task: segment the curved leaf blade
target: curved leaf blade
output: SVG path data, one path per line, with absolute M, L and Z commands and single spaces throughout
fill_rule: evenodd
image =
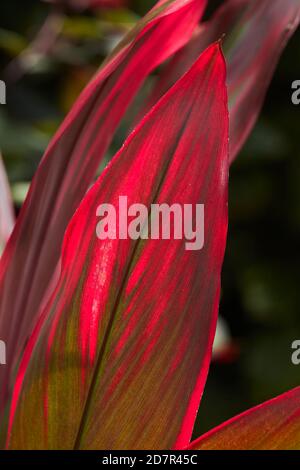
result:
M 228 131 L 228 117 L 224 60 L 218 44 L 209 48 L 182 79 L 167 93 L 136 129 L 87 195 L 72 220 L 65 237 L 61 277 L 53 297 L 28 345 L 20 367 L 11 407 L 7 447 L 17 449 L 150 449 L 178 448 L 189 443 L 209 366 L 217 317 L 220 288 L 220 275 L 227 235 Z M 128 196 L 128 205 L 138 202 L 150 207 L 152 203 L 205 204 L 205 245 L 202 251 L 186 251 L 185 240 L 108 240 L 100 242 L 96 237 L 96 209 L 100 203 L 110 203 L 117 207 L 119 195 Z
M 204 435 L 190 445 L 189 450 L 300 450 L 300 389 L 299 387 L 263 404 L 251 409 L 240 415 L 228 421 Z
M 15 367 L 14 356 L 21 353 L 37 319 L 38 310 L 45 296 L 59 258 L 63 238 L 67 225 L 92 181 L 116 128 L 135 94 L 150 71 L 188 41 L 205 7 L 206 0 L 169 0 L 158 3 L 126 38 L 105 63 L 95 78 L 84 91 L 77 101 L 48 148 L 33 180 L 30 190 L 0 264 L 0 337 L 7 343 L 7 367 L 0 370 L 0 410 L 7 399 L 11 369 Z
M 188 69 L 198 56 L 208 45 L 224 36 L 223 44 L 228 73 L 227 78 L 230 118 L 230 162 L 234 161 L 252 130 L 258 118 L 268 88 L 281 55 L 289 39 L 298 27 L 300 19 L 300 0 L 271 0 L 228 0 L 215 14 L 211 20 L 201 25 L 188 45 L 178 52 L 164 72 L 158 83 L 148 104 L 149 107 Z

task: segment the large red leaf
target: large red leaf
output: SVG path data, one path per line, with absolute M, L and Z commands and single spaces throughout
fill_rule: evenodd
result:
M 36 320 L 37 311 L 46 292 L 59 258 L 64 233 L 70 219 L 93 179 L 100 162 L 110 142 L 116 128 L 135 94 L 150 71 L 188 41 L 205 7 L 206 0 L 165 0 L 160 2 L 137 26 L 115 51 L 80 97 L 51 143 L 39 167 L 32 183 L 31 188 L 0 264 L 0 336 L 7 344 L 7 367 L 0 369 L 0 409 L 7 396 L 7 383 L 11 369 L 14 365 L 13 356 L 22 350 Z
M 8 182 L 5 169 L 2 160 L 0 153 L 0 255 L 12 231 L 14 224 L 14 213 L 12 201 Z
M 184 446 L 189 443 L 210 360 L 217 316 L 220 288 L 220 275 L 227 234 L 228 116 L 225 80 L 225 63 L 217 43 L 203 54 L 188 73 L 168 92 L 136 129 L 84 199 L 72 220 L 65 237 L 62 261 L 62 273 L 54 294 L 27 346 L 19 371 L 11 407 L 8 447 L 16 449 L 161 449 Z M 113 240 L 99 241 L 96 236 L 96 209 L 100 203 L 111 203 L 118 209 L 118 196 L 128 196 L 128 204 L 141 203 L 149 207 L 152 203 L 205 204 L 205 243 L 203 250 L 187 251 L 184 240 Z
M 156 102 L 159 97 L 188 69 L 202 51 L 210 44 L 224 35 L 224 51 L 227 65 L 228 75 L 227 79 L 230 115 L 230 162 L 234 160 L 253 128 L 259 115 L 268 87 L 281 54 L 287 42 L 299 24 L 300 16 L 300 0 L 228 0 L 217 12 L 209 22 L 203 24 L 188 45 L 182 50 L 177 53 L 160 78 L 157 86 L 150 100 L 150 105 Z
M 226 422 L 220 426 L 212 430 L 190 445 L 189 450 L 295 450 L 300 450 L 300 387 L 293 390 L 248 411 Z

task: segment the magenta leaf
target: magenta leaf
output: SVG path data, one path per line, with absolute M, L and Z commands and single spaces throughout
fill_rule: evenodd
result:
M 7 446 L 12 449 L 172 449 L 188 445 L 207 376 L 217 318 L 220 290 L 220 275 L 227 235 L 228 133 L 228 116 L 224 58 L 217 43 L 203 53 L 187 74 L 167 93 L 138 126 L 86 196 L 69 225 L 64 242 L 61 276 L 55 291 L 28 344 L 17 375 L 10 412 Z M 204 249 L 187 250 L 185 239 L 98 239 L 96 233 L 98 221 L 95 213 L 100 204 L 112 204 L 120 217 L 119 197 L 128 197 L 128 206 L 139 202 L 151 210 L 152 203 L 205 205 Z
M 23 349 L 37 319 L 38 310 L 49 289 L 49 283 L 59 260 L 64 232 L 71 218 L 91 183 L 122 117 L 131 101 L 146 77 L 154 68 L 188 41 L 203 12 L 207 0 L 169 0 L 158 3 L 125 39 L 107 60 L 94 79 L 84 91 L 79 98 L 49 146 L 31 184 L 30 190 L 19 217 L 14 231 L 1 260 L 0 267 L 0 336 L 7 345 L 7 367 L 0 369 L 0 411 L 8 396 L 11 369 L 16 365 L 15 360 Z

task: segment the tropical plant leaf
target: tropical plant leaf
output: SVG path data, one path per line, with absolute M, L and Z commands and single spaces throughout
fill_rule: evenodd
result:
M 64 242 L 61 277 L 52 298 L 27 346 L 17 377 L 10 411 L 8 448 L 19 449 L 167 449 L 185 446 L 189 443 L 210 361 L 219 303 L 220 275 L 227 235 L 228 125 L 227 97 L 225 83 L 225 63 L 218 43 L 206 50 L 187 74 L 167 93 L 138 126 L 86 196 L 70 223 Z M 185 240 L 174 239 L 144 240 L 120 239 L 100 241 L 96 235 L 97 220 L 96 213 L 99 204 L 110 203 L 118 210 L 119 195 L 128 197 L 128 206 L 137 202 L 149 208 L 153 204 L 205 204 L 205 241 L 203 250 L 186 251 Z
M 14 224 L 14 212 L 11 195 L 10 191 L 7 177 L 4 165 L 0 153 L 0 256 L 12 231 Z
M 300 387 L 293 390 L 263 404 L 251 409 L 244 413 L 228 421 L 204 435 L 190 445 L 189 450 L 295 450 L 300 450 Z
M 187 70 L 199 55 L 208 45 L 224 36 L 224 51 L 228 72 L 227 79 L 230 117 L 230 162 L 234 160 L 253 128 L 259 115 L 268 88 L 278 61 L 287 43 L 299 24 L 300 16 L 300 0 L 294 0 L 249 0 L 228 0 L 216 13 L 211 20 L 201 25 L 188 45 L 177 53 L 160 77 L 148 104 L 150 106 Z
M 64 232 L 73 214 L 92 181 L 117 126 L 138 89 L 151 70 L 188 41 L 205 7 L 206 0 L 170 0 L 159 3 L 137 26 L 108 59 L 95 78 L 81 95 L 51 143 L 37 171 L 13 233 L 8 243 L 0 264 L 0 337 L 7 343 L 7 367 L 0 369 L 0 410 L 8 395 L 8 384 L 11 368 L 15 366 L 13 358 L 17 356 L 17 351 L 22 351 L 36 321 L 38 309 L 43 299 L 59 259 Z

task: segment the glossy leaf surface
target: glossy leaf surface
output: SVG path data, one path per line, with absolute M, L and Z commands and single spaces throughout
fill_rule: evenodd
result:
M 17 449 L 52 448 L 83 449 L 165 449 L 186 446 L 189 442 L 206 379 L 215 331 L 220 293 L 220 275 L 227 235 L 228 117 L 225 81 L 225 64 L 218 43 L 208 49 L 181 80 L 167 93 L 136 129 L 84 199 L 72 220 L 65 237 L 60 281 L 29 342 L 19 370 L 11 408 L 8 447 Z M 135 240 L 131 239 L 98 240 L 96 234 L 97 219 L 96 211 L 99 204 L 110 203 L 116 207 L 118 217 L 124 213 L 118 210 L 120 196 L 128 196 L 128 206 L 140 202 L 150 209 L 153 203 L 205 205 L 205 241 L 203 250 L 187 251 L 184 239 Z
M 116 129 L 129 104 L 150 71 L 188 41 L 205 7 L 206 0 L 167 0 L 159 3 L 136 27 L 123 41 L 108 59 L 94 79 L 81 95 L 51 143 L 35 175 L 12 236 L 3 255 L 0 265 L 0 336 L 7 345 L 7 368 L 0 368 L 0 410 L 7 399 L 11 368 L 16 366 L 15 359 L 23 350 L 26 341 L 37 319 L 38 309 L 46 294 L 61 252 L 63 236 L 70 219 L 94 178 L 95 174 Z

